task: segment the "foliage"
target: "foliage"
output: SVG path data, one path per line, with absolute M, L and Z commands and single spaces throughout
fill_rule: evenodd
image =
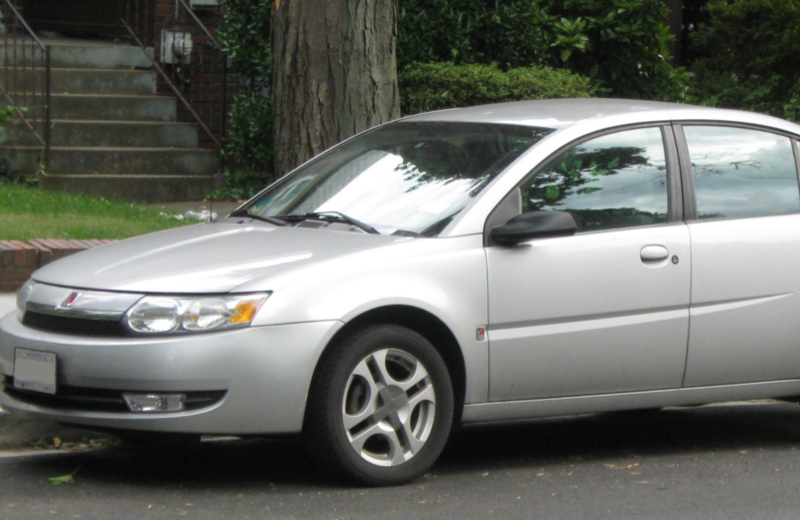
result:
M 267 0 L 221 0 L 226 9 L 226 24 L 217 31 L 217 35 L 230 60 L 230 71 L 239 77 L 239 92 L 233 102 L 229 115 L 229 123 L 224 150 L 224 156 L 231 170 L 226 174 L 224 187 L 210 196 L 215 198 L 224 197 L 242 198 L 248 196 L 265 185 L 271 178 L 273 156 L 272 135 L 274 117 L 271 92 L 271 79 L 272 63 L 270 41 L 271 2 Z
M 693 36 L 693 48 L 700 56 L 692 66 L 697 75 L 697 95 L 704 104 L 753 110 L 796 119 L 798 114 L 800 89 L 800 63 L 797 58 L 800 53 L 800 0 L 712 0 L 708 6 L 711 22 L 699 28 Z
M 268 87 L 271 76 L 270 30 L 271 2 L 267 0 L 221 0 L 226 9 L 225 24 L 216 31 L 219 40 L 229 57 L 230 70 L 244 78 L 245 82 L 253 86 Z
M 57 477 L 51 477 L 47 479 L 54 485 L 69 484 L 74 483 L 74 475 L 76 475 L 81 468 L 79 466 L 75 471 L 70 474 Z
M 594 84 L 615 97 L 647 98 L 671 100 L 682 99 L 688 79 L 684 72 L 670 65 L 669 43 L 671 38 L 666 25 L 667 9 L 662 0 L 495 0 L 491 3 L 484 0 L 404 0 L 401 4 L 398 27 L 398 64 L 401 69 L 413 62 L 451 61 L 457 64 L 488 63 L 499 62 L 504 69 L 542 65 L 564 68 L 593 79 Z
M 7 240 L 27 240 L 44 237 L 53 238 L 101 239 L 114 238 L 120 239 L 145 233 L 189 224 L 195 221 L 179 220 L 143 205 L 97 198 L 76 194 L 53 192 L 0 183 L 0 238 Z
M 495 65 L 455 65 L 451 63 L 432 63 L 428 64 L 415 64 L 408 67 L 399 75 L 401 98 L 401 108 L 404 115 L 434 110 L 516 100 L 579 97 L 588 97 L 594 92 L 588 79 L 563 70 L 556 70 L 545 67 L 515 68 L 504 72 Z
M 6 155 L 0 155 L 0 184 L 6 183 L 19 184 L 35 184 L 38 179 L 36 176 L 28 176 L 20 173 L 11 160 Z M 4 142 L 6 130 L 3 124 L 12 118 L 14 114 L 14 107 L 8 106 L 4 109 L 0 110 L 0 144 Z
M 225 200 L 227 199 L 240 200 L 248 199 L 264 188 L 269 181 L 263 174 L 244 169 L 234 169 L 223 171 L 223 186 L 211 193 L 207 195 L 207 199 L 216 200 Z
M 273 150 L 272 142 L 273 132 L 273 109 L 271 97 L 260 91 L 243 89 L 235 99 L 229 113 L 229 131 L 226 139 L 225 150 L 225 157 L 234 169 L 243 169 L 260 178 L 262 187 L 267 181 L 272 170 Z
M 585 195 L 603 190 L 596 182 L 604 177 L 616 174 L 635 165 L 647 165 L 648 159 L 644 154 L 647 150 L 637 147 L 618 147 L 614 148 L 602 148 L 588 152 L 579 148 L 570 150 L 561 156 L 533 179 L 531 184 L 526 187 L 523 199 L 530 211 L 538 211 L 561 206 L 565 200 L 577 195 Z
M 6 108 L 0 111 L 0 124 L 1 125 L 10 119 L 14 115 L 14 110 L 12 106 L 7 106 Z M 5 128 L 1 126 L 0 127 L 0 137 L 2 137 L 5 132 Z

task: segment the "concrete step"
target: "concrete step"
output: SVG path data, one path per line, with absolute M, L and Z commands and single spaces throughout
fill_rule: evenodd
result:
M 106 44 L 102 45 L 51 45 L 51 67 L 64 68 L 120 69 L 149 69 L 152 65 L 146 54 L 138 47 L 126 45 Z M 32 66 L 42 66 L 42 53 L 36 46 L 35 50 L 29 45 L 22 45 L 16 44 L 12 41 L 5 45 L 0 40 L 0 59 L 5 63 Z M 147 53 L 153 57 L 153 49 L 149 48 Z
M 135 70 L 68 69 L 62 68 L 51 68 L 51 94 L 99 94 L 156 95 L 156 75 L 155 71 Z M 23 91 L 42 91 L 44 82 L 43 69 L 37 68 L 18 69 L 19 75 L 8 77 L 7 84 L 10 90 Z
M 191 148 L 198 146 L 198 129 L 195 124 L 170 122 L 87 121 L 63 120 L 52 120 L 52 145 L 58 147 L 174 147 Z M 0 145 L 11 146 L 37 146 L 37 141 L 33 135 L 21 121 L 17 120 L 6 124 L 5 136 L 0 135 Z
M 177 102 L 176 98 L 165 96 L 146 96 L 56 94 L 52 96 L 52 119 L 89 120 L 143 121 L 176 121 Z
M 137 95 L 103 95 L 81 94 L 54 94 L 51 96 L 52 104 L 51 119 L 88 120 L 132 121 L 175 121 L 177 113 L 177 99 L 169 96 Z M 41 97 L 33 100 L 29 94 L 26 98 L 22 93 L 11 92 L 11 98 L 17 100 L 19 105 L 27 108 L 29 112 L 38 110 L 38 114 L 44 113 L 40 108 Z
M 220 186 L 222 181 L 220 176 L 145 175 L 139 176 L 105 175 L 58 175 L 52 174 L 41 178 L 40 184 L 42 188 L 54 191 L 79 193 L 110 198 L 120 198 L 124 200 L 149 203 L 200 200 Z
M 205 150 L 197 148 L 139 148 L 83 147 L 52 147 L 48 174 L 69 175 L 113 174 L 115 175 L 126 174 L 147 176 L 152 175 L 213 175 L 219 173 L 220 167 L 219 151 L 213 150 Z M 42 152 L 41 147 L 18 147 L 0 146 L 0 153 L 10 158 L 22 173 L 38 171 Z

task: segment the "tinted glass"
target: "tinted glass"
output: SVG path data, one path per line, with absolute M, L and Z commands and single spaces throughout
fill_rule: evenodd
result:
M 756 130 L 715 126 L 685 126 L 684 130 L 694 171 L 698 214 L 701 219 L 736 217 L 747 217 L 795 213 L 800 211 L 800 192 L 792 145 L 789 138 Z
M 668 207 L 668 189 L 665 154 L 662 133 L 659 128 L 645 128 L 619 132 L 590 140 L 571 149 L 554 160 L 522 188 L 523 211 L 566 211 L 572 214 L 580 231 L 591 231 L 663 223 L 667 221 Z
M 303 215 L 314 212 L 340 212 L 372 226 L 384 234 L 406 232 L 434 235 L 441 231 L 447 222 L 515 159 L 553 130 L 548 129 L 498 124 L 433 122 L 427 123 L 402 122 L 388 125 L 355 138 L 290 175 L 257 196 L 247 209 L 253 213 L 263 216 Z

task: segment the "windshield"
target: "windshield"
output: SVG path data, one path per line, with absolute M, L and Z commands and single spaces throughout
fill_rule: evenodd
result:
M 253 216 L 285 218 L 291 222 L 301 216 L 337 213 L 372 227 L 382 234 L 405 234 L 431 236 L 438 234 L 457 213 L 509 164 L 552 130 L 540 128 L 510 125 L 442 122 L 399 122 L 384 126 L 355 138 L 284 178 L 251 201 L 245 208 Z

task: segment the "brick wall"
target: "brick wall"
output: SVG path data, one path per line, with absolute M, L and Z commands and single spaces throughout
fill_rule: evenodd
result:
M 18 290 L 36 269 L 51 262 L 83 250 L 113 242 L 116 240 L 83 240 L 36 239 L 25 242 L 10 240 L 0 241 L 0 292 L 12 292 Z

